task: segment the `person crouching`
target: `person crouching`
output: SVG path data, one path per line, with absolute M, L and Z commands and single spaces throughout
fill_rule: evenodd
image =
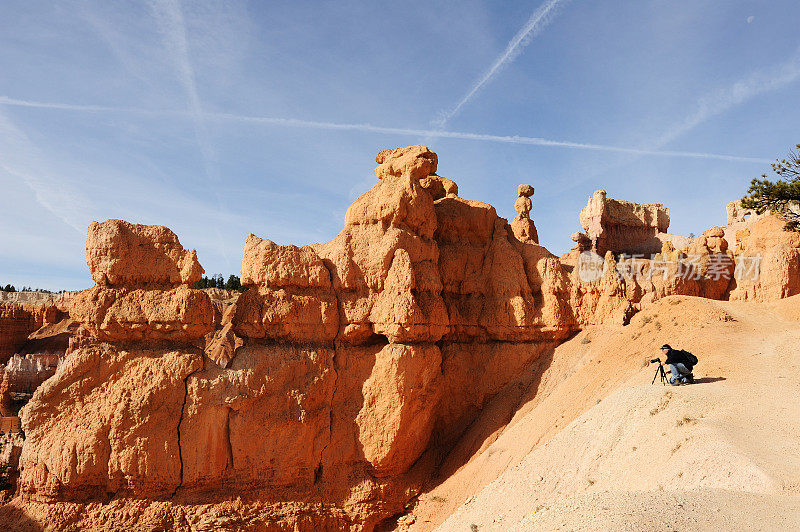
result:
M 694 383 L 694 378 L 692 372 L 692 362 L 685 351 L 672 349 L 670 345 L 666 344 L 661 347 L 662 352 L 666 357 L 665 363 L 670 369 L 671 375 L 669 379 L 670 384 L 674 386 L 687 383 Z

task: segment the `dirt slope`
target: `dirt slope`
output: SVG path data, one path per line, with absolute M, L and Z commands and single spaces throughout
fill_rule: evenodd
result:
M 796 353 L 800 332 L 800 296 L 768 304 L 723 302 L 674 295 L 659 301 L 637 315 L 627 327 L 586 330 L 556 349 L 540 380 L 534 379 L 519 402 L 519 394 L 499 394 L 485 418 L 477 421 L 442 468 L 442 480 L 421 498 L 412 515 L 401 520 L 400 526 L 420 530 L 469 530 L 474 523 L 481 530 L 530 529 L 536 530 L 567 529 L 636 530 L 748 528 L 770 530 L 800 529 L 800 356 Z M 696 353 L 701 360 L 695 372 L 699 384 L 680 387 L 651 386 L 654 368 L 645 364 L 665 341 Z M 496 415 L 508 415 L 510 422 L 492 434 L 481 429 Z

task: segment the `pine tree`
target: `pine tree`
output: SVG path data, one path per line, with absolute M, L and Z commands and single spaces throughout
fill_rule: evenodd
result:
M 229 290 L 240 290 L 241 286 L 240 278 L 238 276 L 231 274 L 225 284 L 225 288 Z
M 800 230 L 800 154 L 794 150 L 790 150 L 787 158 L 772 163 L 772 170 L 781 178 L 774 182 L 769 181 L 766 174 L 762 174 L 762 179 L 753 179 L 747 195 L 741 202 L 743 207 L 754 209 L 759 214 L 769 211 L 774 213 L 786 221 L 786 230 Z M 800 144 L 796 144 L 796 149 L 800 151 Z

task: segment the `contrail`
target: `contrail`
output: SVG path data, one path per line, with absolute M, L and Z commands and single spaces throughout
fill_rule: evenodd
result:
M 665 145 L 682 136 L 713 117 L 720 115 L 762 94 L 780 89 L 797 81 L 800 77 L 800 47 L 789 60 L 768 69 L 756 70 L 727 87 L 717 89 L 703 96 L 697 101 L 693 112 L 652 140 L 641 145 L 641 151 L 660 151 Z M 604 167 L 595 167 L 594 170 L 556 191 L 551 191 L 552 196 L 571 189 L 597 176 L 632 163 L 645 154 L 637 151 L 629 153 L 630 157 Z M 759 159 L 752 162 L 772 163 L 773 160 Z
M 502 67 L 514 60 L 535 35 L 550 23 L 557 7 L 564 2 L 561 0 L 549 0 L 537 8 L 526 23 L 510 41 L 504 51 L 495 61 L 486 73 L 475 82 L 463 98 L 452 108 L 448 111 L 442 111 L 437 118 L 430 123 L 438 129 L 443 129 L 448 121 L 460 112 L 461 108 L 474 96 L 481 87 L 491 80 Z
M 178 76 L 187 94 L 189 112 L 194 126 L 195 136 L 201 151 L 206 175 L 209 180 L 215 183 L 220 181 L 215 152 L 209 138 L 205 122 L 204 112 L 198 92 L 195 74 L 190 60 L 186 27 L 181 7 L 180 0 L 158 0 L 151 5 L 159 26 L 163 35 L 166 47 L 172 55 L 173 60 L 178 70 Z M 226 253 L 219 228 L 214 228 L 220 244 L 220 249 L 229 269 L 231 263 Z M 217 187 L 213 187 L 220 213 L 226 211 Z
M 425 129 L 415 129 L 375 126 L 367 123 L 355 124 L 313 121 L 267 117 L 255 117 L 224 113 L 208 113 L 207 118 L 212 119 L 236 121 L 318 129 L 359 131 L 386 134 L 421 137 L 448 138 L 551 147 L 555 147 L 649 155 L 713 159 L 759 163 L 772 162 L 768 159 L 686 151 L 663 151 L 632 148 L 597 144 L 555 140 L 517 135 L 510 136 Z
M 402 136 L 444 138 L 526 145 L 566 148 L 645 155 L 712 159 L 763 164 L 773 162 L 770 159 L 688 151 L 666 151 L 654 149 L 643 149 L 599 144 L 557 140 L 515 135 L 511 136 L 439 130 L 403 128 L 379 126 L 366 123 L 342 123 L 304 120 L 287 118 L 250 116 L 228 113 L 204 113 L 205 120 L 246 122 L 312 129 L 344 131 L 355 131 Z M 188 113 L 177 111 L 154 111 L 120 107 L 100 107 L 91 105 L 83 106 L 21 100 L 0 96 L 0 105 L 93 112 L 104 111 L 153 115 L 164 114 L 172 116 L 191 117 Z
M 136 108 L 90 105 L 77 105 L 47 102 L 39 102 L 10 98 L 6 96 L 0 96 L 0 104 L 12 106 L 48 109 L 87 112 L 122 112 L 139 114 L 158 115 L 167 114 L 172 111 L 153 111 Z
M 217 181 L 218 177 L 214 167 L 216 159 L 214 152 L 208 137 L 208 132 L 205 124 L 203 108 L 199 97 L 194 70 L 190 61 L 187 35 L 184 19 L 179 0 L 158 0 L 151 5 L 167 49 L 170 53 L 178 72 L 178 77 L 186 92 L 188 103 L 188 108 L 194 127 L 196 139 L 201 150 L 207 174 L 210 179 Z
M 712 93 L 699 100 L 696 111 L 681 122 L 665 132 L 648 147 L 658 149 L 684 134 L 707 120 L 747 101 L 763 93 L 774 91 L 792 83 L 800 78 L 800 47 L 790 60 L 767 71 L 756 71 L 730 86 Z

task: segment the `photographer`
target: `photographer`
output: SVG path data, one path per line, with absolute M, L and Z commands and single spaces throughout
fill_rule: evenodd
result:
M 672 349 L 670 345 L 666 344 L 661 347 L 662 352 L 666 357 L 665 364 L 669 366 L 671 374 L 669 381 L 671 385 L 675 386 L 687 383 L 691 384 L 694 383 L 694 378 L 692 373 L 692 369 L 694 364 L 693 358 L 690 358 L 690 354 L 685 351 Z

